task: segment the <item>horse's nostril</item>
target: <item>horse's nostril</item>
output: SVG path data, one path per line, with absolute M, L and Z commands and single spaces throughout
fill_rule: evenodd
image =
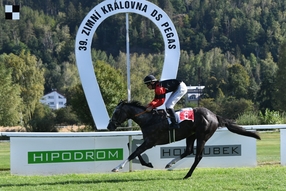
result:
M 114 131 L 116 128 L 115 124 L 111 122 L 110 122 L 107 127 L 108 130 L 110 131 Z

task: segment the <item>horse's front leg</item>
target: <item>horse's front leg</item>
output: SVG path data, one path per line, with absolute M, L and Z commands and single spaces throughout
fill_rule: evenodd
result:
M 147 166 L 145 167 L 153 168 L 152 162 L 151 164 L 150 162 L 148 163 L 146 162 L 141 155 L 138 155 L 138 158 L 142 166 Z
M 128 159 L 125 160 L 119 165 L 113 169 L 112 168 L 112 172 L 117 172 L 125 166 L 125 165 L 128 161 Z
M 141 154 L 140 154 L 137 156 L 142 166 L 147 166 L 145 167 L 153 168 L 153 167 L 152 163 L 148 162 L 148 163 L 144 160 Z M 127 145 L 130 151 L 130 145 L 128 142 Z
M 125 164 L 131 160 L 132 160 L 137 156 L 139 157 L 141 153 L 142 153 L 148 149 L 152 148 L 154 145 L 149 143 L 149 145 L 145 140 L 129 157 L 116 167 L 111 171 L 113 172 L 117 172 L 125 166 Z

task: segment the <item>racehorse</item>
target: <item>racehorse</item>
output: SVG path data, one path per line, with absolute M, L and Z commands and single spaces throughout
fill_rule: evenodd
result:
M 151 111 L 153 112 L 146 112 L 146 107 L 142 106 L 138 101 L 130 101 L 132 102 L 121 101 L 116 107 L 110 120 L 107 129 L 113 131 L 124 122 L 129 119 L 131 119 L 140 126 L 143 136 L 144 142 L 123 162 L 112 170 L 113 172 L 117 172 L 125 166 L 125 164 L 136 157 L 138 157 L 142 165 L 153 168 L 152 163 L 146 163 L 141 156 L 142 153 L 156 145 L 161 145 L 170 143 L 169 140 L 169 123 L 165 112 Z M 180 123 L 180 128 L 176 129 L 175 138 L 175 142 L 186 138 L 186 150 L 179 157 L 175 158 L 167 164 L 165 168 L 170 168 L 177 162 L 194 152 L 194 141 L 196 140 L 197 144 L 196 148 L 195 159 L 190 169 L 184 178 L 185 179 L 191 176 L 193 172 L 202 158 L 202 153 L 206 143 L 219 127 L 226 127 L 230 131 L 237 134 L 254 138 L 261 139 L 258 133 L 254 131 L 248 131 L 229 120 L 215 114 L 206 108 L 202 107 L 193 108 L 194 114 L 194 120 L 185 120 Z

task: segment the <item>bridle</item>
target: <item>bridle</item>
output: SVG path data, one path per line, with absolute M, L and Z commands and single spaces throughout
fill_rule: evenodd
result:
M 118 120 L 114 120 L 113 117 L 108 121 L 113 124 L 117 127 L 121 125 L 121 123 L 125 122 L 124 121 L 120 122 Z M 146 110 L 143 111 L 134 115 L 136 117 L 137 117 L 147 112 Z M 118 109 L 122 106 L 123 102 L 121 102 L 116 108 L 114 112 L 115 113 L 117 109 Z
M 121 123 L 122 123 L 124 122 L 120 122 L 117 120 L 113 119 L 113 117 L 112 117 L 109 122 L 113 124 L 117 127 L 121 125 Z M 118 108 L 122 105 L 120 103 L 116 108 L 114 112 L 115 113 L 117 109 L 120 109 Z

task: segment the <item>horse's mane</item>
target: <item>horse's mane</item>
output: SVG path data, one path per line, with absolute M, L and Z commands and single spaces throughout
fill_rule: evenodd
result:
M 139 101 L 133 100 L 131 101 L 124 101 L 124 103 L 129 105 L 139 107 L 145 110 L 146 108 L 146 107 L 142 105 Z

